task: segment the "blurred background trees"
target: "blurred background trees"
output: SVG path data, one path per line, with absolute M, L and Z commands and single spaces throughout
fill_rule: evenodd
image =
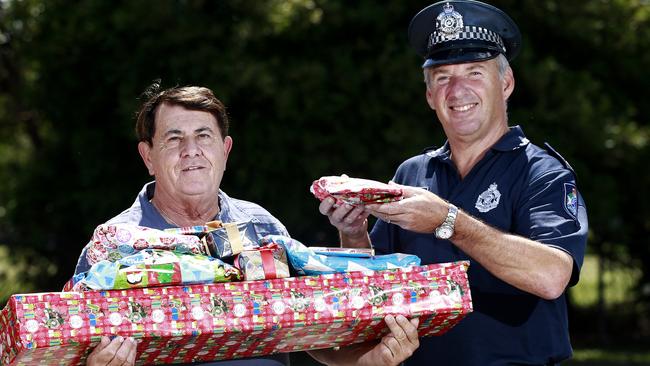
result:
M 222 188 L 233 196 L 260 203 L 283 221 L 294 237 L 310 245 L 335 244 L 337 235 L 317 210 L 317 202 L 307 188 L 319 176 L 341 174 L 387 181 L 399 163 L 430 145 L 442 145 L 444 137 L 433 112 L 426 105 L 419 58 L 407 45 L 406 30 L 411 17 L 430 2 L 421 1 L 267 0 L 226 0 L 126 1 L 0 0 L 0 306 L 12 292 L 58 291 L 72 273 L 79 253 L 96 226 L 126 208 L 149 177 L 137 153 L 133 118 L 140 94 L 154 79 L 161 78 L 163 86 L 202 85 L 212 88 L 229 108 L 235 142 Z M 592 305 L 576 308 L 572 326 L 607 340 L 622 315 L 626 336 L 639 340 L 650 336 L 650 162 L 649 134 L 650 98 L 650 5 L 647 0 L 584 0 L 577 2 L 546 0 L 493 0 L 492 4 L 506 10 L 518 23 L 524 35 L 524 50 L 513 63 L 517 84 L 509 106 L 511 124 L 521 124 L 530 139 L 539 144 L 547 140 L 574 165 L 590 216 L 589 262 L 595 267 L 594 289 L 600 288 Z M 606 306 L 607 285 L 626 289 L 618 307 Z M 622 284 L 611 283 L 606 274 L 618 269 L 630 274 Z M 595 325 L 590 316 L 600 313 L 605 321 Z

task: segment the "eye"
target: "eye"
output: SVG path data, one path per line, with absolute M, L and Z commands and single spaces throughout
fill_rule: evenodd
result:
M 443 85 L 448 83 L 450 78 L 446 75 L 441 75 L 439 76 L 438 76 L 434 79 L 436 84 L 439 85 Z
M 475 79 L 479 78 L 483 75 L 481 71 L 472 71 L 469 73 L 469 77 L 473 79 Z

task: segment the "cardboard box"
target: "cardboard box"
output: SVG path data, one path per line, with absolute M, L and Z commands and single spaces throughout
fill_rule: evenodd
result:
M 138 340 L 138 365 L 230 359 L 347 345 L 381 337 L 388 331 L 382 319 L 386 314 L 420 316 L 419 332 L 421 336 L 442 334 L 473 310 L 466 273 L 469 263 L 465 261 L 374 272 L 358 272 L 243 282 L 105 291 L 13 295 L 0 315 L 0 360 L 3 365 L 83 365 L 88 354 L 104 335 L 132 336 Z

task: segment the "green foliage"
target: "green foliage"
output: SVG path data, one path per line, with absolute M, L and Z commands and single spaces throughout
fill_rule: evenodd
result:
M 425 102 L 420 60 L 407 45 L 406 30 L 410 18 L 429 1 L 262 0 L 258 1 L 226 0 L 111 1 L 13 0 L 0 3 L 0 239 L 17 253 L 27 249 L 57 264 L 55 273 L 24 289 L 57 290 L 72 273 L 77 256 L 95 226 L 125 209 L 148 177 L 136 151 L 133 114 L 139 102 L 137 97 L 153 79 L 162 78 L 164 86 L 197 84 L 211 87 L 230 109 L 234 147 L 222 187 L 230 194 L 262 204 L 284 222 L 294 237 L 306 243 L 334 243 L 336 233 L 317 211 L 317 202 L 308 191 L 309 184 L 321 175 L 344 174 L 388 181 L 399 163 L 428 146 L 445 142 L 434 115 Z M 588 0 L 570 3 L 554 0 L 494 0 L 493 4 L 506 10 L 519 24 L 524 36 L 524 51 L 513 64 L 517 85 L 509 106 L 511 124 L 521 124 L 534 143 L 550 142 L 573 164 L 589 209 L 591 228 L 589 250 L 624 265 L 641 267 L 637 297 L 650 303 L 650 294 L 641 290 L 650 287 L 650 209 L 649 132 L 650 7 L 646 0 Z

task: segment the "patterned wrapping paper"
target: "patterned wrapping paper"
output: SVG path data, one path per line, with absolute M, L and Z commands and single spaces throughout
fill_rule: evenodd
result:
M 286 252 L 283 247 L 274 243 L 269 245 L 263 246 L 255 250 L 246 250 L 237 255 L 234 260 L 235 266 L 241 270 L 245 280 L 249 281 L 282 278 L 286 278 L 290 276 L 290 272 L 288 264 Z
M 134 254 L 123 258 L 115 262 L 105 261 L 94 264 L 86 274 L 75 284 L 74 291 L 125 289 L 158 286 L 166 286 L 188 284 L 240 281 L 242 277 L 240 270 L 216 258 L 203 255 L 180 253 L 173 251 L 150 249 L 146 249 Z
M 257 240 L 257 232 L 254 223 L 250 221 L 232 222 L 224 223 L 218 220 L 208 222 L 204 225 L 164 229 L 166 233 L 195 235 L 201 238 L 206 245 L 210 254 L 214 257 L 222 259 L 234 256 L 245 250 L 250 250 L 259 247 Z
M 255 249 L 259 247 L 258 240 L 258 236 L 254 224 L 248 220 L 243 222 L 223 223 L 223 227 L 215 230 L 209 231 L 204 238 L 207 245 L 212 255 L 218 258 L 227 258 L 240 253 L 245 250 Z
M 310 188 L 310 192 L 321 201 L 327 197 L 332 197 L 336 199 L 336 205 L 347 203 L 354 206 L 369 203 L 387 203 L 401 200 L 403 194 L 402 189 L 380 182 L 372 180 L 357 178 L 352 178 L 345 175 L 340 176 L 326 176 L 314 181 Z
M 169 233 L 155 229 L 127 224 L 103 224 L 97 226 L 87 246 L 86 257 L 90 266 L 103 260 L 114 262 L 123 258 L 134 254 L 142 250 L 149 249 L 174 250 L 178 252 L 193 254 L 208 254 L 207 249 L 197 236 Z
M 0 348 L 2 365 L 83 365 L 91 348 L 98 343 L 102 335 L 132 336 L 138 340 L 138 365 L 231 359 L 285 352 L 341 346 L 381 337 L 388 332 L 382 318 L 388 314 L 420 317 L 419 334 L 423 336 L 443 334 L 473 309 L 466 272 L 469 263 L 465 261 L 374 272 L 359 272 L 258 281 L 79 293 L 44 293 L 12 296 L 0 316 L 2 330 Z
M 418 256 L 400 253 L 396 253 L 384 255 L 379 255 L 368 257 L 356 257 L 344 255 L 334 252 L 326 254 L 319 254 L 309 247 L 292 238 L 279 235 L 267 235 L 260 239 L 260 243 L 270 245 L 274 244 L 282 246 L 286 249 L 288 257 L 293 269 L 300 275 L 316 275 L 343 272 L 368 271 L 375 271 L 420 265 L 420 259 Z

